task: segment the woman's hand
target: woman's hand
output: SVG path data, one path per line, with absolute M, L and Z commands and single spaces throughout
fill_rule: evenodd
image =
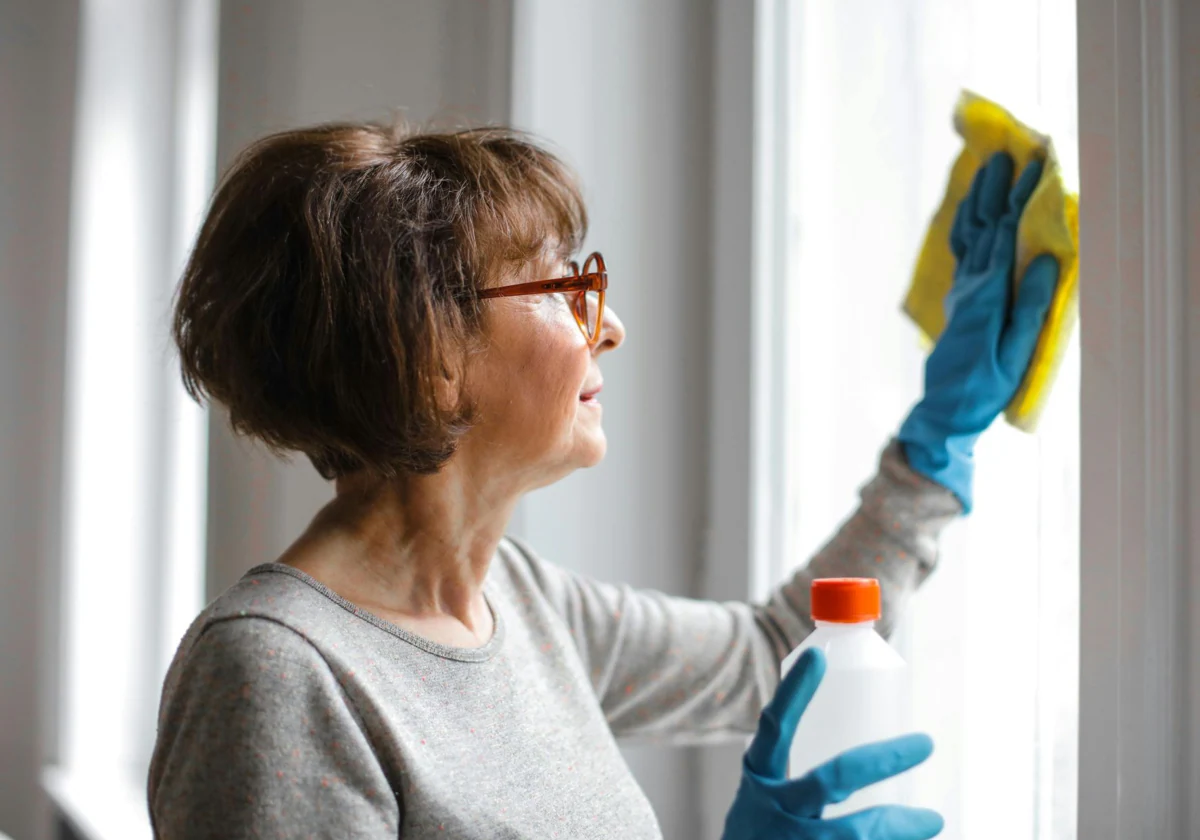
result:
M 934 811 L 897 806 L 875 807 L 830 820 L 821 819 L 823 807 L 841 802 L 857 790 L 903 772 L 923 762 L 932 753 L 932 742 L 927 735 L 911 735 L 850 750 L 793 781 L 786 778 L 787 759 L 797 726 L 825 672 L 825 660 L 822 651 L 810 649 L 800 656 L 761 715 L 758 730 L 745 756 L 741 784 L 726 821 L 723 840 L 928 840 L 942 831 L 943 819 Z
M 1029 365 L 1058 280 L 1058 263 L 1050 254 L 1037 257 L 1027 269 L 1013 303 L 1013 272 L 1018 221 L 1043 172 L 1041 161 L 1030 162 L 1012 189 L 1013 161 L 1007 154 L 997 154 L 977 173 L 970 192 L 958 208 L 950 239 L 957 266 L 953 286 L 945 301 L 947 324 L 925 366 L 925 396 L 914 408 L 898 433 L 911 467 L 956 493 L 967 513 L 972 507 L 973 450 L 976 440 L 1013 398 Z

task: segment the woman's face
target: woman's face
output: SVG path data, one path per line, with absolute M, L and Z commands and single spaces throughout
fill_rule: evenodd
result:
M 571 299 L 559 293 L 489 299 L 484 321 L 485 349 L 471 360 L 466 379 L 467 396 L 476 410 L 477 423 L 468 434 L 469 446 L 507 479 L 516 479 L 526 490 L 551 483 L 579 468 L 596 465 L 604 455 L 607 444 L 602 425 L 600 356 L 623 343 L 625 330 L 615 313 L 606 305 L 600 338 L 590 347 L 572 313 Z M 517 275 L 504 279 L 504 285 L 564 276 L 570 272 L 558 258 L 548 256 L 531 262 Z

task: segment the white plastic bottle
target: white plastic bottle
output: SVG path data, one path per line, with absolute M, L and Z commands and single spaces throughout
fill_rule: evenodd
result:
M 783 662 L 782 671 L 785 675 L 803 651 L 814 646 L 822 649 L 828 662 L 825 675 L 800 723 L 789 755 L 789 777 L 796 778 L 850 748 L 911 732 L 909 708 L 910 694 L 908 667 L 902 657 L 875 631 L 875 623 L 881 616 L 881 601 L 878 580 L 868 578 L 814 579 L 811 588 L 811 609 L 816 629 Z M 910 804 L 907 773 L 856 793 L 843 803 L 825 808 L 825 816 L 835 816 L 879 804 Z

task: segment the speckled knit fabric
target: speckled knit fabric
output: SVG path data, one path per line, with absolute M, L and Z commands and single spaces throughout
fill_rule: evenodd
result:
M 864 488 L 862 505 L 808 567 L 777 590 L 765 606 L 692 600 L 588 580 L 543 561 L 514 540 L 502 541 L 483 589 L 495 619 L 494 637 L 481 649 L 452 648 L 429 642 L 356 608 L 310 577 L 281 563 L 259 565 L 206 609 L 184 637 L 165 682 L 148 796 L 155 832 L 159 838 L 467 838 L 611 838 L 649 840 L 662 836 L 653 813 L 617 749 L 616 738 L 631 737 L 682 743 L 711 742 L 752 732 L 761 708 L 776 686 L 781 658 L 809 632 L 808 591 L 812 577 L 867 575 L 881 578 L 887 616 L 893 616 L 935 563 L 937 533 L 960 509 L 952 495 L 909 470 L 894 443 L 883 455 L 879 474 Z

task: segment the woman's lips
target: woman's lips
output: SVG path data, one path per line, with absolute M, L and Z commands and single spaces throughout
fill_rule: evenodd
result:
M 584 402 L 590 402 L 595 401 L 595 399 L 602 389 L 602 385 L 585 391 L 580 394 L 580 400 Z

